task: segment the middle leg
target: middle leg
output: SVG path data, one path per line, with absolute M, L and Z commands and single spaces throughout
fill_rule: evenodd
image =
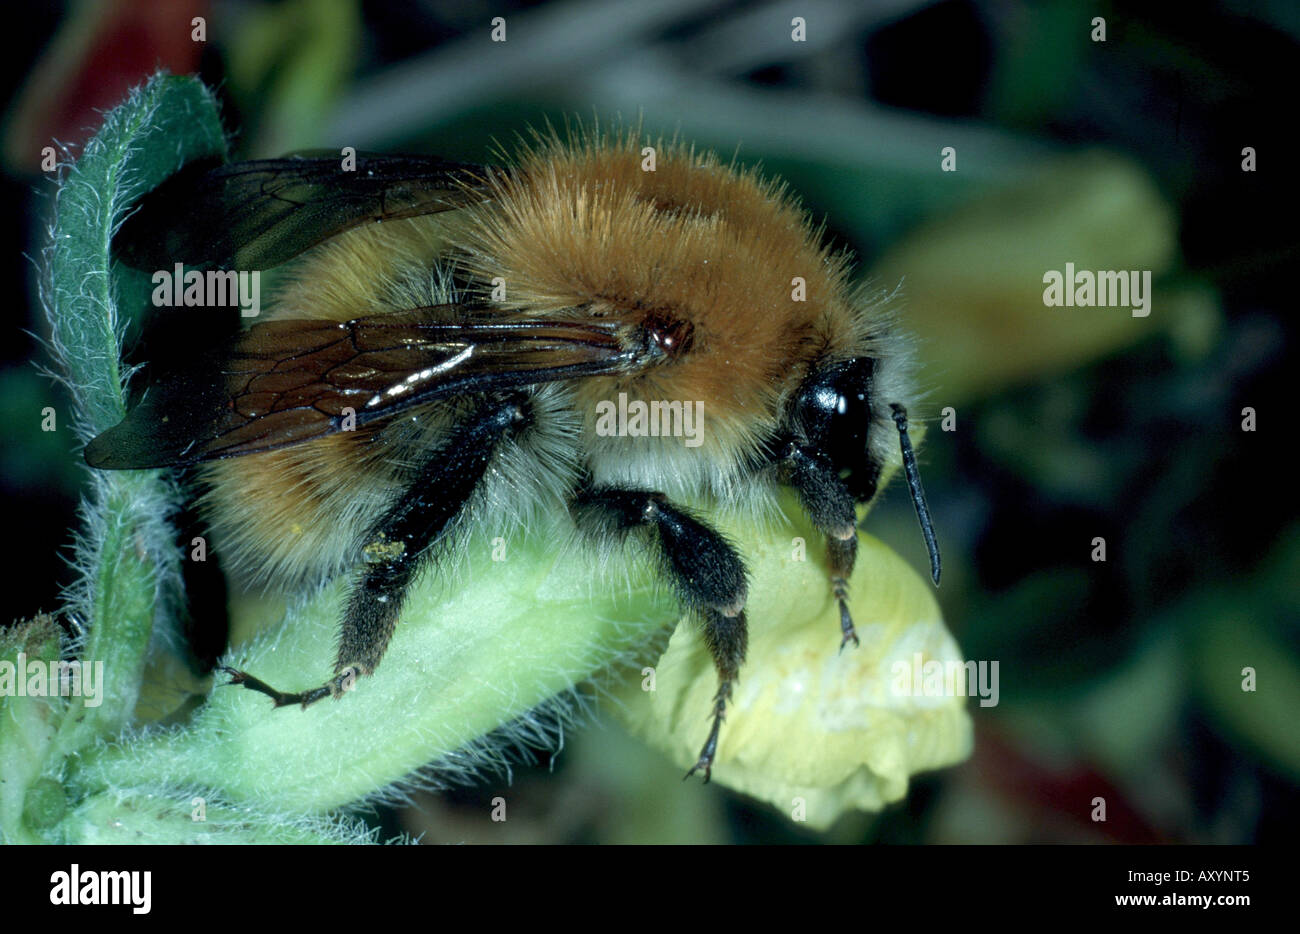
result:
M 714 699 L 711 729 L 695 765 L 688 772 L 686 778 L 701 770 L 707 783 L 716 754 L 721 724 L 747 648 L 747 628 L 744 610 L 747 594 L 746 569 L 733 547 L 716 531 L 667 501 L 662 493 L 611 489 L 587 489 L 576 495 L 571 508 L 579 527 L 591 533 L 625 535 L 643 527 L 657 532 L 659 556 L 681 600 L 702 625 L 703 634 L 718 675 L 718 689 Z

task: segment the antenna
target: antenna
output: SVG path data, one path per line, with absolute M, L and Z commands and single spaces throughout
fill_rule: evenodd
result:
M 940 555 L 915 456 L 908 433 L 907 413 L 903 406 L 896 404 L 890 404 L 894 420 L 899 431 L 903 465 L 907 483 L 915 511 L 919 522 L 929 555 L 932 580 L 937 587 L 940 580 L 941 564 Z

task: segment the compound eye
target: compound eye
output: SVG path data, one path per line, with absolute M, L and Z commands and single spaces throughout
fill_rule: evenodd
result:
M 871 417 L 871 395 L 874 360 L 866 357 L 836 364 L 817 371 L 806 381 L 798 396 L 798 418 L 809 443 L 830 459 L 856 499 L 867 499 L 874 493 L 878 470 L 868 458 L 867 438 Z

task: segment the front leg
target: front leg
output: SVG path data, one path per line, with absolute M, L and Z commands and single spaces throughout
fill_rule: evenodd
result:
M 352 687 L 357 677 L 373 673 L 386 651 L 411 583 L 433 545 L 441 539 L 478 486 L 501 440 L 525 418 L 521 401 L 513 400 L 485 405 L 452 430 L 445 443 L 433 452 L 404 493 L 374 522 L 361 549 L 365 567 L 349 595 L 341 625 L 335 675 L 323 685 L 303 692 L 285 693 L 244 672 L 223 666 L 222 670 L 232 677 L 228 684 L 239 684 L 270 697 L 277 707 L 298 703 L 305 707 L 327 696 L 339 697 Z
M 661 493 L 605 489 L 579 492 L 571 507 L 580 529 L 599 534 L 627 534 L 639 528 L 652 529 L 657 533 L 659 557 L 681 600 L 702 625 L 705 641 L 717 671 L 719 686 L 715 697 L 710 732 L 695 764 L 685 777 L 701 770 L 708 782 L 728 701 L 747 650 L 747 628 L 744 611 L 747 594 L 746 569 L 733 547 L 716 531 L 667 501 Z
M 851 641 L 856 646 L 859 642 L 848 607 L 848 581 L 855 565 L 857 550 L 856 501 L 869 502 L 876 493 L 879 469 L 871 469 L 856 492 L 857 501 L 827 452 L 803 439 L 787 438 L 776 447 L 772 458 L 784 481 L 796 491 L 805 512 L 827 539 L 828 567 L 832 592 L 838 604 L 842 634 L 841 650 Z M 907 413 L 901 405 L 895 404 L 890 407 L 899 436 L 903 465 L 908 487 L 930 558 L 932 580 L 938 586 L 941 569 L 939 550 L 909 436 Z
M 791 441 L 784 445 L 778 463 L 787 481 L 795 490 L 805 511 L 817 529 L 826 536 L 829 575 L 833 595 L 838 604 L 842 635 L 841 649 L 851 641 L 856 647 L 859 642 L 847 604 L 848 582 L 855 564 L 857 548 L 856 510 L 853 497 L 827 457 L 811 447 Z

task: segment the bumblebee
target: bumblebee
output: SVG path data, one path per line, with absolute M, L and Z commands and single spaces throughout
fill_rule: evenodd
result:
M 123 422 L 91 441 L 84 454 L 92 468 L 132 469 L 194 465 L 204 490 L 200 503 L 222 551 L 244 578 L 288 590 L 351 574 L 333 676 L 319 687 L 281 692 L 247 672 L 224 668 L 234 682 L 271 697 L 277 707 L 339 696 L 380 664 L 415 575 L 481 523 L 526 523 L 539 510 L 564 510 L 579 536 L 604 549 L 636 537 L 651 553 L 702 632 L 719 677 L 709 733 L 692 770 L 708 780 L 726 708 L 746 654 L 747 569 L 742 555 L 708 523 L 709 508 L 738 508 L 774 515 L 778 492 L 790 487 L 825 541 L 827 583 L 837 603 L 842 647 L 857 640 L 846 599 L 857 548 L 857 508 L 878 496 L 883 465 L 900 460 L 938 584 L 941 563 L 909 436 L 907 408 L 914 398 L 907 340 L 887 310 L 850 285 L 850 260 L 832 249 L 783 185 L 675 142 L 646 144 L 636 133 L 541 137 L 503 168 L 407 156 L 313 154 L 222 165 L 191 164 L 141 200 L 114 240 L 119 257 L 136 268 L 281 269 L 281 284 L 266 317 L 149 389 Z M 599 430 L 613 400 L 623 407 L 698 405 L 693 444 L 666 432 Z

